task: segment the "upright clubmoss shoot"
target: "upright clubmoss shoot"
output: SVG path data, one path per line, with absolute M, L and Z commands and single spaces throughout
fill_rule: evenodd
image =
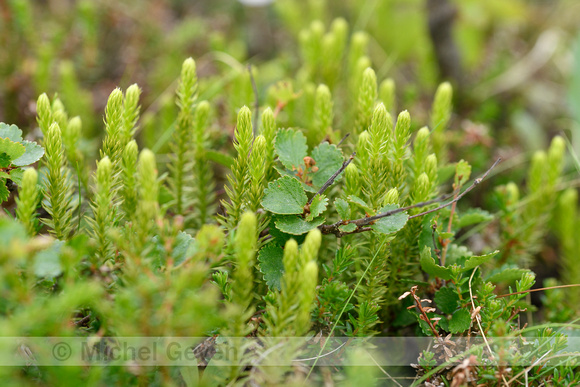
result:
M 331 93 L 329 89 L 326 85 L 319 85 L 316 91 L 315 97 L 314 118 L 314 125 L 308 132 L 308 140 L 310 146 L 313 147 L 319 144 L 326 136 L 330 136 L 332 133 L 333 109 L 333 103 Z
M 360 90 L 358 94 L 356 129 L 357 133 L 360 133 L 368 128 L 371 122 L 375 102 L 377 98 L 377 81 L 375 71 L 369 67 L 364 70 L 362 77 L 362 81 L 360 86 Z
M 29 168 L 24 171 L 21 185 L 19 191 L 19 195 L 16 201 L 16 215 L 19 220 L 25 227 L 30 236 L 34 236 L 37 231 L 37 214 L 36 210 L 39 202 L 39 192 L 37 184 L 38 182 L 38 174 L 34 168 Z
M 52 112 L 52 108 L 48 97 L 45 92 L 39 96 L 36 106 L 37 114 L 37 122 L 45 138 L 47 136 L 48 130 L 53 121 Z
M 209 116 L 210 106 L 207 101 L 201 101 L 198 104 L 194 114 L 193 131 L 193 175 L 194 185 L 189 194 L 191 198 L 187 201 L 192 203 L 194 209 L 192 213 L 192 217 L 188 218 L 188 222 L 193 224 L 197 229 L 206 223 L 214 212 L 215 206 L 215 195 L 214 190 L 215 186 L 213 172 L 211 165 L 207 163 L 206 152 L 210 145 L 209 140 Z
M 87 218 L 90 228 L 90 233 L 97 242 L 98 245 L 95 258 L 92 263 L 96 268 L 112 257 L 112 242 L 107 233 L 113 226 L 113 221 L 115 218 L 114 194 L 112 170 L 112 164 L 107 156 L 106 156 L 97 163 L 97 169 L 94 176 L 95 192 L 91 205 L 93 217 Z
M 159 209 L 158 196 L 159 188 L 157 178 L 158 174 L 156 165 L 155 156 L 150 150 L 145 149 L 139 154 L 138 169 L 138 198 L 134 228 L 137 236 L 136 251 L 140 253 L 155 227 L 160 214 Z
M 447 129 L 451 115 L 452 109 L 452 102 L 453 92 L 451 84 L 447 82 L 443 82 L 437 89 L 432 107 L 431 116 L 431 127 L 433 132 L 432 137 L 433 149 L 441 165 L 444 165 L 448 162 L 447 147 L 448 142 L 446 138 L 445 131 Z
M 124 148 L 122 158 L 122 179 L 121 196 L 122 202 L 121 207 L 126 220 L 133 219 L 137 205 L 137 171 L 138 147 L 135 140 L 131 140 Z
M 223 201 L 222 203 L 226 209 L 227 215 L 223 220 L 229 230 L 233 229 L 237 224 L 240 218 L 247 195 L 248 188 L 247 183 L 249 176 L 249 156 L 253 139 L 253 133 L 250 109 L 244 106 L 238 114 L 237 123 L 235 134 L 234 147 L 237 153 L 237 156 L 232 167 L 232 173 L 228 175 L 228 179 L 230 186 L 225 189 L 231 202 Z
M 177 91 L 177 105 L 179 109 L 176 125 L 173 137 L 172 148 L 173 153 L 170 168 L 171 176 L 170 183 L 171 189 L 174 199 L 174 209 L 176 214 L 184 214 L 185 210 L 188 205 L 186 197 L 186 192 L 191 184 L 191 178 L 188 182 L 187 176 L 190 176 L 192 166 L 188 159 L 188 154 L 192 147 L 192 137 L 191 133 L 193 125 L 194 119 L 195 104 L 197 99 L 197 78 L 195 61 L 191 58 L 187 58 L 182 65 L 181 75 Z
M 250 176 L 250 184 L 248 208 L 254 212 L 260 207 L 260 203 L 262 198 L 264 189 L 265 163 L 266 142 L 264 136 L 260 135 L 255 138 L 250 158 L 250 166 L 249 170 Z
M 275 150 L 275 139 L 277 131 L 275 118 L 272 110 L 268 107 L 263 111 L 261 119 L 261 133 L 264 137 L 265 141 L 265 156 L 266 172 L 265 183 L 269 182 L 277 176 L 277 173 L 274 168 Z
M 122 117 L 123 125 L 121 137 L 121 145 L 124 147 L 134 136 L 137 129 L 137 122 L 139 118 L 140 110 L 139 100 L 141 94 L 141 90 L 137 84 L 133 84 L 127 88 L 123 104 L 123 115 Z
M 231 296 L 231 302 L 228 307 L 234 321 L 231 327 L 231 334 L 235 337 L 242 337 L 248 334 L 249 330 L 246 321 L 252 313 L 251 305 L 253 299 L 252 294 L 254 277 L 253 276 L 253 269 L 255 258 L 257 242 L 257 221 L 255 213 L 247 212 L 242 215 L 235 235 L 234 250 L 235 268 L 232 275 Z
M 58 124 L 54 121 L 48 129 L 44 144 L 45 146 L 45 164 L 47 168 L 47 173 L 45 181 L 45 199 L 42 205 L 50 216 L 41 220 L 50 228 L 49 232 L 58 239 L 63 240 L 68 239 L 73 227 L 73 216 L 74 210 L 72 184 L 71 184 L 62 142 L 61 130 Z
M 120 160 L 123 147 L 122 143 L 123 129 L 123 115 L 124 111 L 123 106 L 123 94 L 120 88 L 116 88 L 109 96 L 105 110 L 105 126 L 106 136 L 101 151 L 101 158 L 108 156 L 113 166 L 113 175 L 115 176 L 120 169 Z
M 369 204 L 374 208 L 378 208 L 382 201 L 382 197 L 385 193 L 384 188 L 387 184 L 387 180 L 389 176 L 387 172 L 388 166 L 387 157 L 387 153 L 392 141 L 392 133 L 391 118 L 384 105 L 385 104 L 379 103 L 374 110 L 370 127 L 368 132 L 369 138 L 367 144 L 368 160 L 368 171 L 363 175 L 364 183 L 363 188 L 366 193 Z

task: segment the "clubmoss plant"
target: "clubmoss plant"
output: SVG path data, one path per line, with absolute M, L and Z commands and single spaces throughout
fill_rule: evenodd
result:
M 193 137 L 191 133 L 194 126 L 194 116 L 196 108 L 197 94 L 197 79 L 195 61 L 191 58 L 189 58 L 183 63 L 179 85 L 177 89 L 177 105 L 179 108 L 179 112 L 174 133 L 172 145 L 174 158 L 170 168 L 172 176 L 170 182 L 175 204 L 175 212 L 180 215 L 184 214 L 186 207 L 189 207 L 186 191 L 194 188 L 191 185 L 191 179 L 187 179 L 191 173 L 192 165 L 188 159 L 191 153 Z
M 0 256 L 2 295 L 0 302 L 0 331 L 12 336 L 91 337 L 98 355 L 109 354 L 113 336 L 178 337 L 195 358 L 186 366 L 148 368 L 133 359 L 130 367 L 16 367 L 1 370 L 10 382 L 81 380 L 99 384 L 272 385 L 314 385 L 341 380 L 368 384 L 376 380 L 375 370 L 337 366 L 330 371 L 313 363 L 322 360 L 343 361 L 344 351 L 329 348 L 336 338 L 411 335 L 428 337 L 434 344 L 417 356 L 417 383 L 486 385 L 497 380 L 517 384 L 526 373 L 532 384 L 576 385 L 575 363 L 568 363 L 565 337 L 550 329 L 524 327 L 523 312 L 532 308 L 527 299 L 536 279 L 527 267 L 543 245 L 551 223 L 559 236 L 566 281 L 577 282 L 576 264 L 577 192 L 570 189 L 561 194 L 564 142 L 557 136 L 548 151 L 535 154 L 521 195 L 515 182 L 496 189 L 496 213 L 470 207 L 470 193 L 496 184 L 490 173 L 499 160 L 485 168 L 460 160 L 452 164 L 448 129 L 451 112 L 452 89 L 443 83 L 437 91 L 427 127 L 418 121 L 429 114 L 397 109 L 395 82 L 374 71 L 366 54 L 369 36 L 359 31 L 349 39 L 347 22 L 338 18 L 328 28 L 325 22 L 310 23 L 298 42 L 305 61 L 297 64 L 297 75 L 275 84 L 278 65 L 252 67 L 252 78 L 237 56 L 216 53 L 215 74 L 198 79 L 194 59 L 184 60 L 175 97 L 170 90 L 149 107 L 140 123 L 139 86 L 113 90 L 106 105 L 103 144 L 96 163 L 85 145 L 102 141 L 85 128 L 85 118 L 68 98 L 40 96 L 37 103 L 38 121 L 46 153 L 37 172 L 31 165 L 42 156 L 42 147 L 23 141 L 20 129 L 0 123 L 0 188 L 5 200 L 16 186 L 16 218 L 0 215 Z M 547 293 L 544 312 L 555 321 L 564 321 L 573 315 L 562 294 L 570 288 Z M 498 334 L 519 344 L 533 333 L 546 345 L 477 344 Z M 38 200 L 49 214 L 37 224 Z M 82 35 L 92 35 L 90 20 L 83 20 Z M 306 362 L 301 356 L 314 347 L 319 354 Z M 229 363 L 223 360 L 231 348 L 240 355 Z M 76 168 L 81 187 L 74 186 L 70 167 Z M 87 207 L 78 223 L 75 218 L 81 202 Z M 308 0 L 307 9 L 317 9 L 322 2 Z M 230 128 L 237 112 L 232 148 Z M 94 10 L 84 1 L 85 18 Z M 557 353 L 557 365 L 545 360 Z M 264 85 L 272 83 L 264 97 Z M 537 366 L 521 366 L 519 360 Z
M 222 222 L 226 225 L 229 230 L 233 229 L 237 224 L 239 220 L 247 199 L 247 181 L 249 177 L 249 157 L 253 139 L 251 112 L 247 107 L 243 107 L 238 114 L 234 145 L 237 153 L 237 156 L 232 167 L 232 174 L 228 176 L 228 180 L 231 186 L 226 188 L 226 192 L 231 202 L 222 201 L 222 203 L 226 210 L 227 216 L 222 218 Z
M 447 128 L 451 116 L 453 91 L 450 83 L 446 82 L 440 84 L 436 91 L 432 107 L 431 116 L 431 127 L 433 132 L 432 136 L 433 148 L 436 155 L 441 165 L 445 165 L 448 161 L 447 148 L 447 142 L 445 139 L 445 129 Z
M 90 233 L 97 242 L 98 246 L 93 264 L 97 267 L 112 257 L 112 244 L 110 238 L 106 235 L 114 225 L 116 208 L 114 201 L 116 196 L 113 187 L 112 164 L 108 157 L 106 156 L 97 163 L 97 169 L 94 177 L 95 193 L 91 207 L 93 216 L 87 219 L 91 230 Z
M 68 239 L 74 227 L 74 210 L 77 204 L 73 199 L 73 190 L 67 163 L 62 144 L 61 130 L 58 124 L 55 122 L 49 126 L 44 143 L 46 152 L 45 161 L 47 172 L 44 188 L 45 194 L 45 198 L 42 203 L 50 218 L 44 218 L 40 220 L 49 227 L 50 233 L 58 239 L 63 240 Z
M 38 187 L 38 174 L 34 168 L 30 168 L 24 171 L 19 196 L 16 200 L 17 207 L 16 210 L 16 215 L 18 219 L 25 227 L 30 236 L 34 236 L 36 233 L 38 224 L 36 211 L 39 203 L 40 193 Z

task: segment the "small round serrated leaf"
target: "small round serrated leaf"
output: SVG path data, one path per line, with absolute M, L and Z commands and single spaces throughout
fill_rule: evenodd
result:
M 29 165 L 36 162 L 43 156 L 45 151 L 43 147 L 36 143 L 28 141 L 24 141 L 23 144 L 25 148 L 25 153 L 18 158 L 12 161 L 12 164 L 16 166 L 24 166 Z
M 343 156 L 341 150 L 339 149 L 333 143 L 332 145 L 327 142 L 324 142 L 312 150 L 312 157 L 316 163 L 317 171 L 312 174 L 312 182 L 314 186 L 319 187 L 325 184 L 332 175 L 341 168 L 343 161 Z
M 264 192 L 264 197 L 261 203 L 264 208 L 272 213 L 281 214 L 302 214 L 304 206 L 308 200 L 306 195 L 300 183 L 297 179 L 288 176 L 284 176 L 268 184 L 268 188 Z
M 22 142 L 22 130 L 20 129 L 15 125 L 9 125 L 2 122 L 0 122 L 0 138 L 6 138 L 12 141 L 17 143 Z
M 444 313 L 448 314 L 452 314 L 456 310 L 458 305 L 459 299 L 457 292 L 452 289 L 443 286 L 440 290 L 435 293 L 434 301 L 439 309 Z
M 270 289 L 281 290 L 281 281 L 284 273 L 283 256 L 283 249 L 274 243 L 269 243 L 258 252 L 258 260 L 260 263 L 260 272 L 264 275 L 264 279 Z
M 379 219 L 372 227 L 372 229 L 380 233 L 387 234 L 392 234 L 398 231 L 404 227 L 408 219 L 408 214 L 405 212 L 401 212 L 396 214 Z M 394 210 L 400 207 L 394 204 L 391 204 L 382 208 L 378 213 L 383 213 Z
M 334 203 L 335 207 L 338 213 L 342 220 L 350 220 L 351 213 L 349 205 L 344 199 L 339 198 L 334 201 Z
M 319 217 L 310 222 L 298 216 L 282 216 L 284 217 L 279 217 L 275 223 L 276 227 L 282 232 L 294 235 L 300 235 L 304 234 L 313 229 L 318 227 L 325 221 L 324 217 Z
M 34 261 L 34 274 L 39 277 L 52 278 L 56 277 L 62 273 L 62 268 L 60 256 L 60 252 L 62 245 L 65 243 L 61 241 L 56 241 L 51 247 L 36 254 Z
M 285 167 L 291 170 L 295 168 L 297 169 L 300 167 L 304 168 L 304 159 L 307 155 L 307 150 L 306 139 L 302 132 L 291 129 L 284 130 L 281 130 L 277 133 L 275 141 L 275 149 L 279 159 Z
M 325 195 L 316 195 L 312 201 L 310 205 L 310 213 L 306 219 L 307 221 L 311 221 L 315 218 L 321 214 L 326 210 L 328 202 L 328 200 Z
M 450 332 L 455 334 L 463 332 L 469 329 L 471 325 L 471 317 L 469 309 L 460 309 L 453 313 L 453 317 L 449 320 L 449 324 L 448 328 Z
M 19 143 L 14 142 L 7 138 L 0 138 L 0 153 L 6 154 L 9 159 L 13 161 L 20 157 L 24 154 L 26 150 L 25 146 Z

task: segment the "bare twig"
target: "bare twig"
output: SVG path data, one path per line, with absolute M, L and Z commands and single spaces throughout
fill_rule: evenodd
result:
M 347 133 L 339 142 L 337 145 L 337 147 L 341 145 L 350 135 L 350 133 Z
M 430 213 L 438 211 L 444 208 L 457 202 L 458 201 L 469 192 L 482 182 L 496 165 L 502 160 L 499 157 L 494 164 L 479 178 L 475 179 L 471 186 L 470 186 L 464 191 L 460 194 L 456 196 L 453 200 L 434 209 L 410 216 L 409 219 L 411 219 L 429 214 Z
M 319 228 L 323 234 L 333 234 L 338 237 L 358 233 L 371 229 L 367 227 L 362 231 L 361 228 L 375 223 L 376 220 L 404 212 L 408 210 L 425 206 L 447 200 L 453 196 L 452 200 L 433 209 L 409 216 L 408 220 L 423 216 L 440 210 L 454 204 L 481 183 L 501 160 L 499 157 L 490 168 L 479 178 L 475 179 L 471 185 L 466 190 L 459 194 L 455 190 L 453 193 L 428 201 L 422 202 L 409 206 L 399 208 L 372 216 L 359 219 L 346 221 L 342 220 L 330 225 L 321 225 Z M 348 224 L 355 224 L 358 228 L 351 232 L 344 232 L 340 231 L 339 226 Z M 337 176 L 343 169 L 342 167 L 335 175 Z M 344 169 L 349 164 L 343 165 Z M 328 187 L 323 187 L 322 192 Z M 334 181 L 332 177 L 329 181 Z M 308 202 L 310 203 L 314 197 Z
M 415 293 L 418 287 L 417 286 L 413 286 L 410 291 L 410 293 L 413 297 L 417 307 L 423 318 L 421 319 L 424 321 L 428 324 L 435 337 L 437 337 L 437 339 L 441 339 L 441 338 L 437 330 L 430 319 L 426 313 L 425 309 L 426 308 L 422 306 L 422 301 Z
M 500 298 L 507 297 L 513 295 L 528 293 L 540 291 L 556 289 L 574 287 L 579 287 L 580 285 L 580 284 L 569 284 L 567 285 L 559 285 L 557 286 L 540 288 L 517 292 L 511 293 L 506 294 L 497 296 L 496 298 Z
M 326 189 L 332 185 L 339 174 L 343 172 L 346 168 L 352 161 L 356 155 L 356 152 L 353 152 L 351 156 L 345 161 L 344 161 L 342 165 L 324 184 L 318 191 L 316 194 L 311 197 L 307 204 L 310 205 L 316 196 L 323 194 Z
M 399 208 L 383 213 L 377 218 L 378 215 L 374 217 L 370 217 L 356 220 L 346 221 L 341 220 L 331 225 L 323 225 L 319 227 L 319 228 L 323 234 L 334 234 L 340 237 L 347 234 L 353 234 L 361 231 L 356 230 L 352 232 L 348 233 L 341 233 L 338 229 L 339 226 L 352 223 L 359 225 L 357 222 L 373 218 L 368 223 L 370 224 L 374 220 L 384 217 L 394 215 L 415 208 L 423 207 L 431 204 L 438 203 L 442 201 L 446 200 L 453 196 L 453 192 L 452 194 L 447 194 L 431 200 L 414 204 L 406 207 Z

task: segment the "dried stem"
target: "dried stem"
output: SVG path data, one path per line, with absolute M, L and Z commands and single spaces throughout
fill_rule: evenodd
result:
M 579 287 L 580 285 L 580 284 L 569 284 L 567 285 L 561 285 L 549 287 L 540 288 L 517 292 L 511 293 L 506 294 L 497 296 L 497 298 L 501 298 L 519 294 L 529 293 L 534 292 L 548 290 L 564 288 L 575 287 Z
M 337 145 L 337 147 L 341 145 L 350 135 L 350 133 L 347 133 L 339 142 Z

